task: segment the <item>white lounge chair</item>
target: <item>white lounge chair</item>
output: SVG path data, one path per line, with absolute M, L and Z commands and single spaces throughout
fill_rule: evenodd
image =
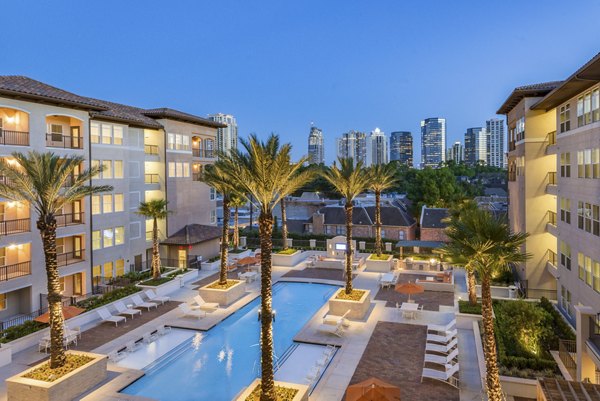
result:
M 331 334 L 340 337 L 342 337 L 344 332 L 343 331 L 343 325 L 341 324 L 333 325 L 324 323 L 317 326 L 317 331 L 321 333 Z
M 123 359 L 126 356 L 125 353 L 124 353 L 117 351 L 113 351 L 108 354 L 108 356 L 109 360 L 114 363 L 119 361 Z
M 112 315 L 106 308 L 102 308 L 97 310 L 98 313 L 103 322 L 114 322 L 117 327 L 119 322 L 126 321 L 126 317 L 122 316 L 118 316 Z
M 457 335 L 457 331 L 458 330 L 454 329 L 447 332 L 442 335 L 436 334 L 427 334 L 427 342 L 434 342 L 446 344 L 456 337 Z
M 187 316 L 199 318 L 202 318 L 206 316 L 206 312 L 201 310 L 192 310 L 188 304 L 183 303 L 178 305 L 179 309 L 183 312 L 183 316 Z
M 429 324 L 427 327 L 428 331 L 443 332 L 441 333 L 446 332 L 451 330 L 451 329 L 455 328 L 456 324 L 456 319 L 454 319 L 445 325 Z
M 421 381 L 423 381 L 423 378 L 428 378 L 436 380 L 442 381 L 454 387 L 458 388 L 458 379 L 453 375 L 459 371 L 459 364 L 457 363 L 453 365 L 446 365 L 445 371 L 441 371 L 433 369 L 427 368 L 423 368 L 422 376 Z
M 446 345 L 436 344 L 430 343 L 426 343 L 426 351 L 431 351 L 446 354 L 450 353 L 457 345 L 457 340 L 456 338 Z
M 198 309 L 211 312 L 219 308 L 219 303 L 207 302 L 199 295 L 197 295 L 193 297 L 195 304 L 192 305 L 192 309 Z
M 146 308 L 149 312 L 151 308 L 157 308 L 159 304 L 152 302 L 147 302 L 143 301 L 141 297 L 137 294 L 132 296 L 132 301 L 137 308 Z
M 171 331 L 171 327 L 162 325 L 160 325 L 157 327 L 156 334 L 160 336 L 165 335 L 169 332 Z
M 336 325 L 341 324 L 345 327 L 348 327 L 350 324 L 348 320 L 347 321 L 346 316 L 352 312 L 349 308 L 342 316 L 338 315 L 328 314 L 324 316 L 323 321 L 324 324 Z
M 317 366 L 321 366 L 322 367 L 327 365 L 335 352 L 335 346 L 329 345 L 328 345 L 326 349 L 323 353 L 321 357 L 317 362 Z
M 150 289 L 145 291 L 146 296 L 148 297 L 149 301 L 157 303 L 161 303 L 161 305 L 165 303 L 170 301 L 170 297 L 166 296 L 159 296 L 154 292 L 155 291 Z
M 141 316 L 142 311 L 138 309 L 134 309 L 128 308 L 120 301 L 114 303 L 115 308 L 116 308 L 118 313 L 122 315 L 127 315 L 131 317 L 133 319 L 134 316 L 140 314 Z
M 426 362 L 440 365 L 445 366 L 448 364 L 452 364 L 452 363 L 458 356 L 458 350 L 456 347 L 451 353 L 446 356 L 441 355 L 437 355 L 426 353 L 424 358 L 424 362 Z
M 156 340 L 158 338 L 158 334 L 153 334 L 149 332 L 148 332 L 143 335 L 142 340 L 145 344 L 149 344 Z
M 129 352 L 135 352 L 140 346 L 140 344 L 133 340 L 126 343 L 126 351 Z

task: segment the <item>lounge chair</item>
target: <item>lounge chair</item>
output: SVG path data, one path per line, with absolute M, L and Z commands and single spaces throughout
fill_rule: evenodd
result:
M 427 342 L 434 342 L 446 344 L 456 337 L 457 333 L 457 329 L 453 329 L 453 330 L 446 332 L 442 335 L 434 334 L 427 334 Z
M 144 302 L 140 296 L 136 294 L 137 295 L 133 295 L 131 299 L 134 304 L 136 308 L 146 308 L 149 312 L 151 308 L 157 308 L 159 304 L 152 302 Z
M 188 316 L 198 318 L 202 318 L 206 316 L 206 312 L 201 310 L 192 310 L 188 304 L 183 303 L 178 305 L 179 309 L 183 312 L 183 316 Z
M 327 365 L 335 352 L 335 346 L 329 345 L 328 345 L 326 349 L 323 353 L 321 357 L 317 362 L 317 366 L 321 366 L 322 367 Z
M 154 292 L 155 291 L 150 289 L 145 291 L 145 293 L 148 298 L 150 302 L 161 303 L 161 305 L 165 303 L 170 301 L 170 297 L 166 296 L 159 296 Z
M 133 340 L 126 343 L 126 351 L 129 352 L 135 352 L 140 346 L 140 344 Z
M 159 325 L 157 328 L 156 333 L 160 336 L 165 335 L 169 332 L 171 331 L 171 327 L 163 325 Z
M 219 303 L 207 302 L 199 295 L 197 295 L 193 297 L 195 304 L 192 305 L 192 309 L 198 309 L 211 312 L 219 308 Z
M 456 323 L 456 319 L 453 319 L 453 320 L 446 324 L 447 325 L 429 324 L 427 327 L 428 331 L 443 332 L 441 333 L 446 332 L 454 328 L 455 328 Z
M 132 309 L 128 308 L 120 301 L 114 303 L 115 308 L 116 308 L 118 313 L 122 315 L 125 314 L 125 315 L 129 315 L 133 320 L 134 315 L 140 314 L 141 316 L 142 311 L 138 309 Z
M 80 326 L 74 327 L 72 330 L 66 323 L 64 326 L 64 331 L 69 335 L 74 335 L 79 339 L 81 339 L 81 328 Z
M 317 332 L 328 334 L 331 334 L 340 337 L 342 337 L 344 332 L 343 330 L 343 326 L 340 322 L 336 325 L 334 325 L 322 323 L 318 326 L 317 327 Z
M 426 362 L 440 365 L 445 366 L 448 364 L 452 364 L 452 363 L 458 356 L 458 349 L 456 348 L 449 354 L 445 356 L 441 355 L 437 355 L 425 353 L 424 362 Z
M 144 334 L 142 340 L 145 344 L 149 344 L 156 340 L 158 338 L 158 334 L 153 334 L 149 332 L 148 332 Z
M 110 314 L 110 313 L 106 308 L 102 308 L 97 310 L 98 313 L 103 322 L 114 322 L 116 327 L 117 326 L 120 321 L 126 322 L 126 317 L 122 316 L 117 316 Z
M 341 324 L 345 327 L 349 327 L 349 323 L 346 317 L 351 311 L 349 308 L 342 316 L 338 315 L 328 314 L 324 316 L 323 321 L 324 324 L 336 325 Z
M 426 352 L 431 351 L 445 354 L 449 354 L 457 345 L 457 340 L 456 338 L 446 345 L 436 344 L 430 343 L 426 343 Z
M 321 373 L 321 368 L 318 366 L 314 366 L 309 372 L 306 377 L 306 381 L 309 387 L 313 387 L 312 386 L 319 377 Z
M 421 381 L 423 381 L 423 378 L 428 378 L 436 380 L 442 381 L 454 387 L 458 388 L 458 379 L 453 375 L 459 371 L 459 364 L 457 363 L 453 365 L 446 365 L 445 371 L 441 371 L 428 368 L 423 368 Z
M 108 356 L 109 360 L 114 363 L 119 361 L 123 359 L 126 356 L 125 353 L 124 353 L 117 351 L 113 351 L 108 354 Z

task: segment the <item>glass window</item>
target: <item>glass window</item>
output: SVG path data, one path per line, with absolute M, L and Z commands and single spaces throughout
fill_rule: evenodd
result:
M 188 163 L 183 163 L 183 177 L 190 177 L 190 164 Z
M 593 287 L 596 292 L 600 292 L 600 262 L 594 260 L 593 263 Z
M 571 219 L 571 208 L 570 199 L 560 197 L 560 217 L 561 221 L 565 222 L 570 225 Z
M 182 148 L 185 150 L 189 150 L 190 148 L 190 140 L 189 136 L 185 135 L 182 135 Z
M 115 245 L 119 245 L 124 243 L 124 227 L 122 226 L 115 228 Z
M 123 259 L 119 259 L 115 261 L 115 266 L 116 276 L 119 277 L 124 275 L 125 273 L 125 266 L 124 261 Z
M 104 272 L 104 277 L 106 277 L 110 278 L 114 277 L 113 272 L 113 262 L 107 262 L 103 264 Z
M 584 114 L 583 97 L 579 97 L 577 101 L 577 117 L 578 125 L 579 127 L 584 125 Z
M 183 175 L 183 163 L 179 162 L 177 162 L 176 165 L 176 177 L 182 177 Z
M 214 209 L 210 211 L 210 220 L 211 224 L 212 224 L 216 223 L 217 219 L 216 213 L 216 209 L 215 211 Z
M 569 270 L 571 270 L 571 246 L 563 241 L 561 241 L 560 244 L 560 251 L 561 265 Z
M 115 160 L 114 163 L 114 178 L 117 179 L 121 179 L 124 177 L 123 168 L 123 161 L 121 160 Z
M 117 212 L 123 212 L 124 210 L 124 195 L 122 194 L 114 194 L 114 211 Z
M 102 144 L 111 144 L 111 138 L 112 132 L 111 125 L 103 124 L 102 125 Z
M 114 126 L 113 129 L 113 136 L 114 134 L 113 143 L 116 145 L 121 145 L 123 142 L 123 127 L 119 126 Z
M 91 123 L 90 129 L 91 143 L 95 143 L 95 144 L 99 143 L 100 137 L 100 128 L 98 123 Z
M 586 93 L 584 96 L 584 123 L 587 124 L 591 123 L 591 93 Z
M 592 167 L 591 165 L 592 173 L 592 178 L 596 179 L 600 177 L 600 148 L 596 148 L 591 150 L 591 161 Z
M 168 136 L 168 149 L 175 149 L 175 134 L 169 133 Z
M 0 294 L 0 310 L 5 310 L 7 307 L 7 297 L 5 293 L 1 293 L 3 294 Z
M 176 170 L 175 163 L 173 162 L 169 162 L 168 167 L 169 173 L 169 177 L 175 177 L 176 175 Z
M 96 231 L 92 231 L 92 249 L 94 250 L 101 249 L 102 245 L 101 244 L 101 240 L 100 231 L 98 230 Z
M 570 104 L 563 105 L 565 106 L 560 107 L 560 133 L 565 132 L 570 130 Z
M 567 177 L 567 178 L 571 176 L 571 169 L 570 152 L 565 152 L 567 153 L 561 153 L 560 158 L 560 171 L 561 177 Z
M 595 89 L 592 93 L 592 118 L 593 122 L 600 121 L 600 89 Z
M 216 192 L 214 188 L 210 187 L 209 194 L 209 199 L 212 201 L 216 199 Z
M 97 195 L 93 195 L 91 198 L 91 202 L 92 212 L 93 215 L 96 215 L 101 213 L 100 198 L 101 197 Z
M 93 272 L 92 270 L 93 277 L 98 277 L 102 275 L 101 265 L 97 265 L 93 266 Z
M 112 228 L 108 229 L 104 229 L 103 232 L 103 248 L 112 247 L 114 243 L 114 232 Z
M 100 164 L 100 161 L 98 160 L 91 160 L 91 168 L 99 168 Z M 98 179 L 102 178 L 102 173 L 100 173 L 93 177 Z
M 103 211 L 103 213 L 113 213 L 112 196 L 111 194 L 104 194 L 106 195 L 102 195 Z
M 102 177 L 104 179 L 111 179 L 113 175 L 112 170 L 112 161 L 108 160 L 103 160 L 102 163 L 103 168 Z

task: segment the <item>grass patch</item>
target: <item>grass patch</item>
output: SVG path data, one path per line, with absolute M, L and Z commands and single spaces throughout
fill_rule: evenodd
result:
M 167 274 L 167 277 L 171 277 L 171 278 L 181 274 L 187 273 L 190 270 L 187 268 L 183 268 L 185 269 L 178 269 L 172 272 Z
M 170 277 L 161 277 L 157 279 L 152 279 L 144 281 L 140 283 L 141 285 L 150 286 L 158 286 L 173 280 L 175 278 L 172 276 Z
M 44 328 L 48 327 L 48 324 L 42 323 L 36 321 L 30 320 L 32 321 L 27 321 L 19 325 L 12 326 L 0 332 L 0 343 L 6 343 L 17 339 L 38 331 Z
M 476 305 L 471 305 L 469 301 L 460 300 L 459 303 L 459 311 L 460 313 L 469 314 L 481 315 L 481 303 L 477 303 Z
M 341 289 L 336 295 L 336 299 L 345 300 L 355 301 L 359 301 L 363 296 L 366 292 L 365 290 L 359 290 L 353 289 L 351 293 L 350 294 L 346 294 L 345 290 Z
M 55 369 L 51 369 L 48 361 L 37 368 L 22 376 L 22 377 L 47 382 L 51 382 L 55 381 L 80 367 L 85 365 L 95 359 L 86 355 L 66 354 L 66 364 L 62 367 Z
M 236 248 L 228 250 L 228 253 L 233 254 L 238 254 L 242 253 L 246 251 L 246 249 L 239 248 Z
M 287 249 L 278 251 L 277 254 L 284 255 L 291 255 L 297 252 L 297 250 L 293 248 L 289 248 Z
M 89 298 L 81 301 L 77 302 L 77 306 L 83 308 L 87 311 L 94 309 L 130 295 L 141 291 L 141 288 L 132 285 L 126 287 L 120 288 L 106 293 L 101 296 Z
M 367 258 L 370 260 L 381 261 L 387 261 L 391 255 L 382 253 L 382 254 L 378 256 L 377 254 L 369 254 L 371 255 Z
M 275 388 L 277 401 L 292 401 L 294 397 L 295 397 L 299 390 L 295 389 L 276 385 Z M 246 401 L 259 401 L 262 391 L 260 382 L 248 397 L 246 397 Z
M 240 280 L 238 280 L 228 279 L 226 284 L 221 284 L 217 281 L 205 287 L 205 288 L 212 289 L 226 290 L 232 287 L 240 282 Z

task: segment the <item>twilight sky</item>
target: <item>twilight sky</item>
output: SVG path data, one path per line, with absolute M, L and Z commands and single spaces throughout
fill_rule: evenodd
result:
M 242 137 L 254 132 L 262 136 L 274 131 L 293 144 L 296 158 L 306 153 L 306 140 L 311 121 L 324 130 L 328 163 L 335 158 L 335 137 L 350 129 L 369 131 L 379 126 L 383 131 L 411 130 L 415 140 L 415 160 L 419 160 L 420 120 L 427 117 L 446 117 L 448 128 L 448 144 L 463 137 L 466 128 L 484 124 L 516 85 L 566 78 L 600 50 L 600 32 L 596 18 L 600 13 L 599 0 L 580 0 L 576 2 L 507 0 L 499 1 L 441 1 L 264 0 L 164 1 L 148 0 L 54 1 L 22 0 L 3 3 L 1 74 L 25 75 L 83 95 L 149 108 L 166 106 L 201 115 L 218 112 L 235 114 Z

